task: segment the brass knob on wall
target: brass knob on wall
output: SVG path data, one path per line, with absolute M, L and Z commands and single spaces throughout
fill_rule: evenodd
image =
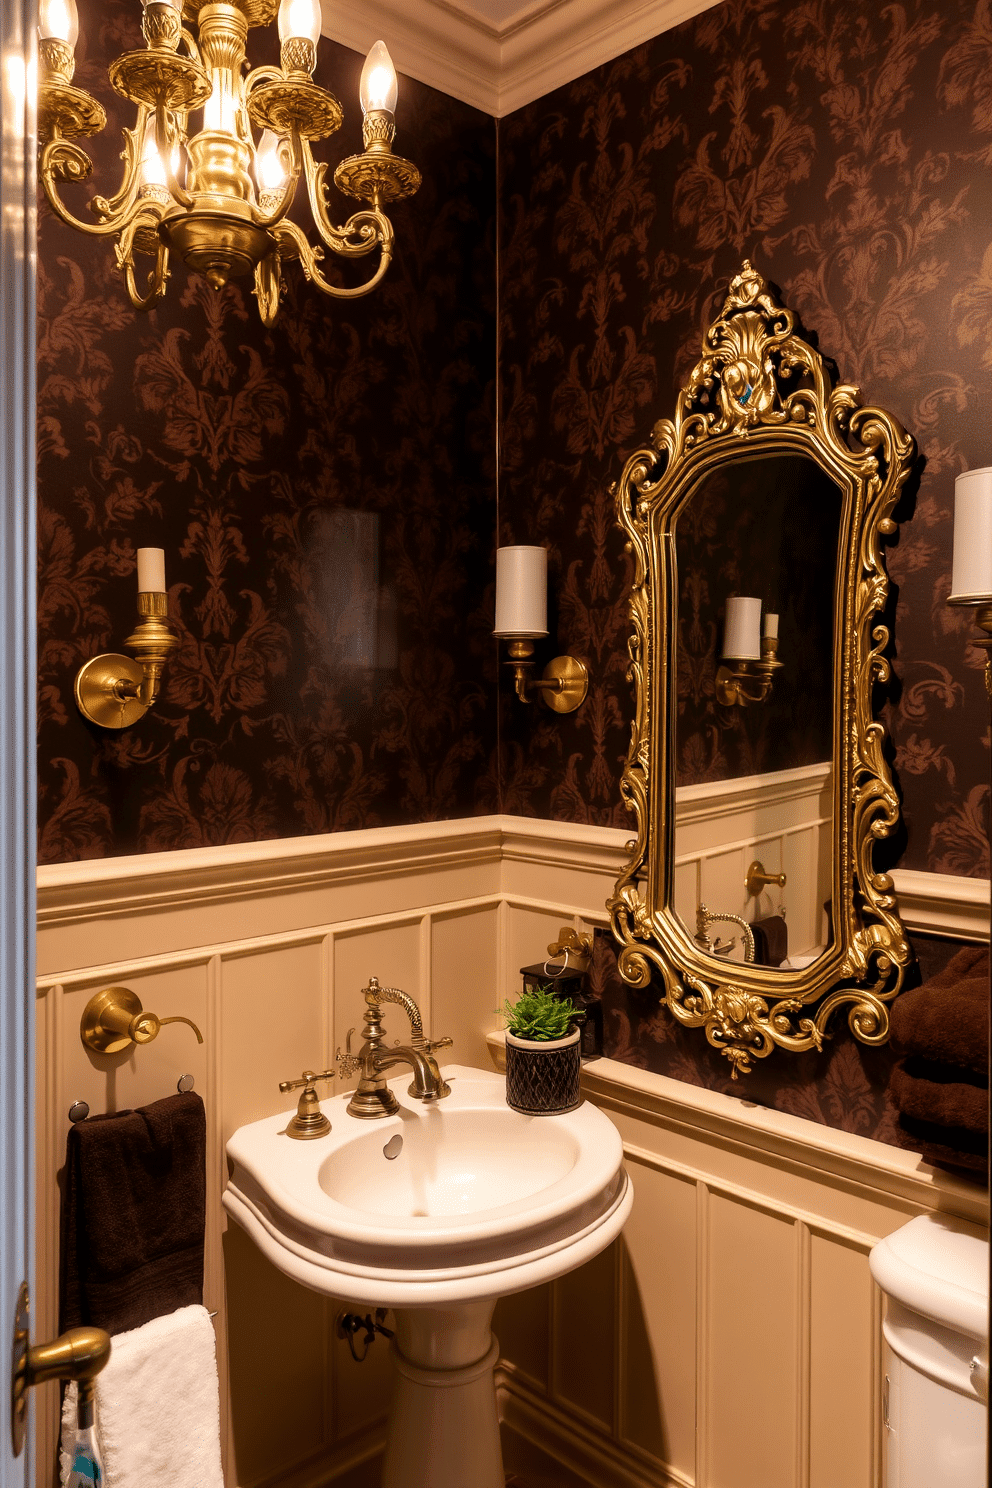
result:
M 785 873 L 771 874 L 765 872 L 763 864 L 758 860 L 753 860 L 749 867 L 745 879 L 745 888 L 748 895 L 752 897 L 758 897 L 766 886 L 775 885 L 779 887 L 786 887 L 787 877 Z
M 156 1038 L 162 1026 L 169 1023 L 183 1022 L 192 1028 L 199 1044 L 203 1043 L 202 1035 L 191 1019 L 180 1016 L 160 1017 L 143 1009 L 141 1001 L 129 988 L 111 987 L 98 992 L 88 1002 L 83 1012 L 80 1025 L 80 1035 L 83 1045 L 98 1053 L 118 1053 L 133 1044 L 147 1044 Z

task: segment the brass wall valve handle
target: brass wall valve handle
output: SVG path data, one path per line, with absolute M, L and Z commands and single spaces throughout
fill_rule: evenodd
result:
M 286 1133 L 289 1137 L 299 1140 L 307 1140 L 320 1137 L 331 1131 L 331 1123 L 320 1110 L 315 1087 L 315 1082 L 333 1079 L 336 1071 L 330 1070 L 319 1073 L 306 1069 L 299 1080 L 279 1082 L 279 1090 L 284 1093 L 303 1087 L 296 1114 L 289 1122 Z
M 758 860 L 753 860 L 748 869 L 745 880 L 745 888 L 748 895 L 752 897 L 758 897 L 766 886 L 775 885 L 781 888 L 786 886 L 787 878 L 785 873 L 773 874 L 766 873 L 763 864 Z
M 118 1053 L 133 1044 L 139 1045 L 148 1043 L 155 1039 L 163 1025 L 180 1022 L 191 1026 L 199 1044 L 203 1043 L 202 1033 L 191 1019 L 179 1015 L 162 1018 L 144 1009 L 139 998 L 128 988 L 112 987 L 101 990 L 89 1000 L 83 1012 L 80 1025 L 80 1037 L 84 1046 L 100 1053 Z

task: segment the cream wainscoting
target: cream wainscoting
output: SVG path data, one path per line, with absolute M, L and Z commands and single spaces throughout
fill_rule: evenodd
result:
M 389 1373 L 384 1348 L 357 1368 L 333 1333 L 334 1309 L 277 1275 L 221 1213 L 225 1140 L 236 1126 L 286 1107 L 276 1083 L 332 1056 L 361 1014 L 360 989 L 371 972 L 414 993 L 431 1033 L 452 1035 L 459 1060 L 486 1066 L 496 1005 L 564 920 L 598 925 L 624 850 L 624 832 L 510 817 L 487 818 L 49 867 L 39 870 L 37 1145 L 38 1243 L 36 1332 L 47 1337 L 56 1331 L 58 1188 L 70 1103 L 85 1098 L 94 1113 L 142 1104 L 171 1093 L 180 1074 L 192 1073 L 206 1106 L 208 1129 L 207 1306 L 216 1309 L 228 1483 L 304 1488 L 332 1482 L 378 1450 Z M 974 1191 L 873 1143 L 605 1061 L 586 1071 L 587 1091 L 618 1120 L 639 1199 L 623 1245 L 551 1290 L 501 1304 L 503 1406 L 511 1423 L 596 1484 L 688 1484 L 751 1488 L 766 1433 L 783 1466 L 775 1485 L 867 1485 L 876 1439 L 877 1308 L 863 1258 L 873 1240 L 925 1208 L 977 1214 Z M 155 1012 L 190 1016 L 205 1033 L 200 1047 L 184 1025 L 168 1025 L 154 1043 L 126 1056 L 90 1056 L 78 1039 L 79 1016 L 91 993 L 113 983 L 130 985 Z M 988 934 L 988 886 L 913 874 L 911 925 L 968 937 Z M 58 1398 L 50 1387 L 39 1401 L 40 1484 L 50 1484 Z M 830 1427 L 840 1409 L 851 1430 Z

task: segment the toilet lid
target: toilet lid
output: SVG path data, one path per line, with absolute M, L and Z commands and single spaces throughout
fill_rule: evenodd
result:
M 908 1308 L 948 1328 L 978 1340 L 988 1337 L 989 1259 L 988 1232 L 955 1217 L 935 1214 L 917 1217 L 878 1243 L 871 1252 L 869 1262 L 873 1277 L 884 1292 Z

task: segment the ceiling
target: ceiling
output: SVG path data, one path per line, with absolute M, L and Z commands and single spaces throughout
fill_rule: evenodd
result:
M 718 0 L 532 0 L 521 5 L 518 0 L 322 0 L 323 34 L 358 51 L 366 51 L 379 37 L 385 41 L 398 70 L 492 115 L 503 116 L 579 76 L 602 63 L 713 6 Z

